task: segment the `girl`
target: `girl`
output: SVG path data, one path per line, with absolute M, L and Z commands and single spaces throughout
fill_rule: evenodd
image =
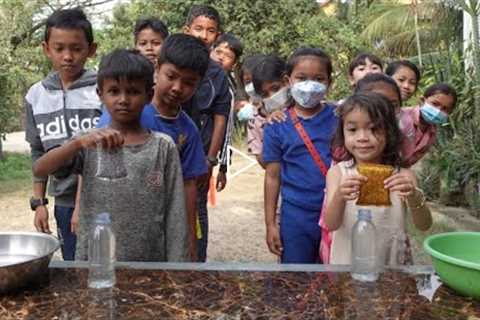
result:
M 368 53 L 361 53 L 354 58 L 350 63 L 348 71 L 348 78 L 350 85 L 354 88 L 359 81 L 368 74 L 377 73 L 383 73 L 383 65 L 382 60 L 378 57 L 372 54 Z
M 369 92 L 375 92 L 382 95 L 389 100 L 394 107 L 396 113 L 400 112 L 402 104 L 401 93 L 399 88 L 395 81 L 390 77 L 383 74 L 375 73 L 377 74 L 369 74 L 359 81 L 355 89 L 355 93 L 368 91 Z
M 247 129 L 248 149 L 251 154 L 255 155 L 259 164 L 264 168 L 266 167 L 262 157 L 263 147 L 264 127 L 267 122 L 267 116 L 272 112 L 276 110 L 281 110 L 291 102 L 288 96 L 288 81 L 285 79 L 286 65 L 284 60 L 273 55 L 259 57 L 255 66 L 252 71 L 251 86 L 253 90 L 249 94 L 252 98 L 259 102 L 252 119 L 248 123 Z
M 390 63 L 387 67 L 385 73 L 389 76 L 393 78 L 397 84 L 401 92 L 401 97 L 404 102 L 411 98 L 417 90 L 421 75 L 420 71 L 416 65 L 411 62 L 407 60 L 400 60 Z
M 420 103 L 418 106 L 409 108 L 402 108 L 399 115 L 400 124 L 405 137 L 402 146 L 402 155 L 406 165 L 412 166 L 423 157 L 434 143 L 436 139 L 437 126 L 445 124 L 448 120 L 448 116 L 453 112 L 457 99 L 457 95 L 455 89 L 444 83 L 438 83 L 427 88 L 424 94 L 420 99 Z
M 327 177 L 327 200 L 325 216 L 325 222 L 328 229 L 333 232 L 330 256 L 330 264 L 351 264 L 351 229 L 356 220 L 356 214 L 359 208 L 355 203 L 359 195 L 360 186 L 368 179 L 358 174 L 357 165 L 368 163 L 390 165 L 396 168 L 396 173 L 391 176 L 384 181 L 384 187 L 389 190 L 392 207 L 369 207 L 373 212 L 373 222 L 378 230 L 387 230 L 379 235 L 378 244 L 384 244 L 394 234 L 405 234 L 405 220 L 407 213 L 406 203 L 412 216 L 414 225 L 421 230 L 427 230 L 431 224 L 431 215 L 422 192 L 417 188 L 413 172 L 408 169 L 401 168 L 400 148 L 401 134 L 396 121 L 395 110 L 389 101 L 379 94 L 366 92 L 356 94 L 348 98 L 338 110 L 339 124 L 333 143 L 333 147 L 343 148 L 346 152 L 339 158 L 334 159 L 339 162 L 329 170 Z
M 239 76 L 240 84 L 240 88 L 244 90 L 239 90 L 243 95 L 243 100 L 238 103 L 235 107 L 235 111 L 237 112 L 237 116 L 240 121 L 248 121 L 254 118 L 257 110 L 261 104 L 261 100 L 255 92 L 252 81 L 252 76 L 255 66 L 266 56 L 261 54 L 256 55 L 248 56 L 244 61 L 240 69 Z
M 323 103 L 331 83 L 332 63 L 328 55 L 318 48 L 303 48 L 295 51 L 288 61 L 284 81 L 262 81 L 254 75 L 254 85 L 256 90 L 264 99 L 263 101 L 268 111 L 278 107 L 283 108 L 284 104 L 289 101 L 287 91 L 290 86 L 290 94 L 293 99 L 285 112 L 286 120 L 266 126 L 264 132 L 263 159 L 266 164 L 265 183 L 265 217 L 267 236 L 267 244 L 271 252 L 281 257 L 282 263 L 317 263 L 320 238 L 318 220 L 323 200 L 323 191 L 325 187 L 325 175 L 331 160 L 329 145 L 337 124 L 333 106 Z M 281 192 L 281 208 L 280 227 L 276 224 L 275 214 L 279 192 Z

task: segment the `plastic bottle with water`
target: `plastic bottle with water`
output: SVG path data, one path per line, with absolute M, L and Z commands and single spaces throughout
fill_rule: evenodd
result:
M 372 215 L 370 210 L 364 209 L 360 209 L 358 212 L 358 219 L 352 229 L 351 245 L 352 259 L 352 267 L 351 274 L 353 279 L 360 281 L 367 282 L 376 281 L 378 278 L 378 270 L 376 244 L 376 229 L 372 222 Z
M 115 263 L 116 259 L 115 250 L 115 238 L 111 226 L 111 219 L 109 213 L 99 213 L 94 219 L 92 229 L 89 236 L 88 245 L 89 274 L 88 277 L 88 287 L 97 289 L 110 288 L 114 286 L 116 281 L 115 274 Z

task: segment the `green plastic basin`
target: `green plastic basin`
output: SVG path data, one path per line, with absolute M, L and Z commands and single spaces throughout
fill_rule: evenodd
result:
M 480 232 L 452 232 L 433 235 L 424 240 L 424 249 L 431 255 L 434 268 L 443 283 L 444 283 L 461 294 L 475 298 L 480 300 Z

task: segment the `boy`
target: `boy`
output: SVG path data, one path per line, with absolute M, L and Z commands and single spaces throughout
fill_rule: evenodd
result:
M 237 95 L 237 84 L 235 79 L 234 70 L 243 52 L 243 47 L 240 41 L 233 35 L 225 32 L 224 34 L 220 35 L 213 45 L 213 48 L 210 53 L 210 58 L 221 65 L 226 74 L 227 74 L 230 94 L 233 98 L 229 116 L 227 124 L 224 142 L 220 154 L 220 165 L 216 183 L 216 189 L 220 192 L 225 188 L 227 181 L 226 173 L 228 166 L 228 156 L 227 158 L 228 147 L 231 142 L 231 137 L 234 125 L 234 110 L 236 110 L 235 105 L 238 103 L 245 103 L 247 99 Z
M 161 133 L 154 133 L 141 127 L 140 119 L 144 105 L 151 100 L 154 66 L 144 57 L 128 50 L 120 49 L 114 51 L 103 58 L 99 66 L 98 79 L 98 94 L 112 117 L 111 123 L 108 128 L 92 130 L 79 134 L 61 146 L 51 150 L 34 163 L 34 174 L 42 175 L 54 172 L 59 178 L 66 172 L 73 171 L 82 175 L 81 206 L 76 260 L 86 260 L 88 251 L 88 238 L 95 215 L 101 212 L 112 212 L 112 228 L 116 238 L 116 255 L 118 261 L 188 261 L 188 232 L 180 162 L 176 148 L 171 138 Z M 100 144 L 110 152 L 120 153 L 124 160 L 127 177 L 106 181 L 96 177 L 98 166 L 98 151 L 96 147 Z M 187 39 L 179 49 L 193 48 Z M 104 163 L 107 168 L 117 163 Z M 167 39 L 165 46 L 169 45 Z
M 182 106 L 198 127 L 202 138 L 204 150 L 207 156 L 208 172 L 199 184 L 197 202 L 200 226 L 202 235 L 198 242 L 198 260 L 202 262 L 206 260 L 206 256 L 208 241 L 208 222 L 207 199 L 209 184 L 213 167 L 218 164 L 217 156 L 224 140 L 226 124 L 230 109 L 231 96 L 229 92 L 227 79 L 225 73 L 217 63 L 210 61 L 209 67 L 193 97 Z M 220 18 L 218 13 L 214 8 L 204 5 L 194 5 L 190 9 L 184 29 L 184 33 L 188 34 L 200 39 L 209 49 L 220 33 Z
M 203 77 L 209 65 L 208 51 L 199 40 L 187 35 L 177 34 L 171 36 L 167 46 L 161 49 L 155 71 L 156 75 L 153 100 L 145 106 L 140 121 L 143 128 L 164 133 L 170 136 L 176 144 L 180 155 L 184 182 L 186 206 L 189 219 L 191 251 L 192 260 L 195 261 L 196 253 L 196 240 L 195 236 L 197 185 L 196 180 L 207 173 L 207 168 L 201 140 L 198 130 L 193 122 L 179 106 L 193 95 L 198 84 Z M 112 121 L 108 112 L 104 112 L 97 127 L 104 127 Z M 193 43 L 197 46 L 193 48 L 184 48 L 184 43 Z M 188 50 L 182 54 L 183 49 Z
M 93 128 L 96 124 L 101 111 L 101 105 L 96 92 L 96 76 L 94 72 L 85 70 L 84 66 L 87 59 L 95 54 L 96 48 L 93 38 L 92 26 L 82 11 L 78 9 L 56 11 L 47 19 L 43 45 L 43 51 L 52 63 L 54 71 L 41 81 L 33 85 L 29 90 L 25 98 L 26 120 L 26 139 L 30 145 L 33 162 L 49 150 L 63 144 L 68 139 L 77 131 Z M 48 193 L 55 198 L 54 214 L 56 219 L 58 236 L 63 240 L 62 255 L 65 260 L 73 260 L 75 255 L 75 246 L 76 238 L 70 229 L 70 223 L 74 207 L 77 184 L 77 177 L 74 173 L 61 179 L 51 178 Z M 45 197 L 48 176 L 33 176 L 33 195 L 30 201 L 31 208 L 35 213 L 34 225 L 38 231 L 50 233 L 47 207 L 48 201 Z
M 134 29 L 134 40 L 135 48 L 144 56 L 148 59 L 155 65 L 156 65 L 162 44 L 169 34 L 168 29 L 164 23 L 160 20 L 156 18 L 148 18 L 144 19 L 141 19 L 136 22 Z

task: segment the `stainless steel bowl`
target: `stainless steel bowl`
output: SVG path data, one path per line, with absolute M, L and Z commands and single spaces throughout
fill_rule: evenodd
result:
M 21 288 L 36 283 L 41 283 L 48 279 L 48 266 L 53 254 L 60 246 L 59 240 L 53 236 L 44 233 L 28 232 L 0 232 L 0 292 L 5 292 Z

